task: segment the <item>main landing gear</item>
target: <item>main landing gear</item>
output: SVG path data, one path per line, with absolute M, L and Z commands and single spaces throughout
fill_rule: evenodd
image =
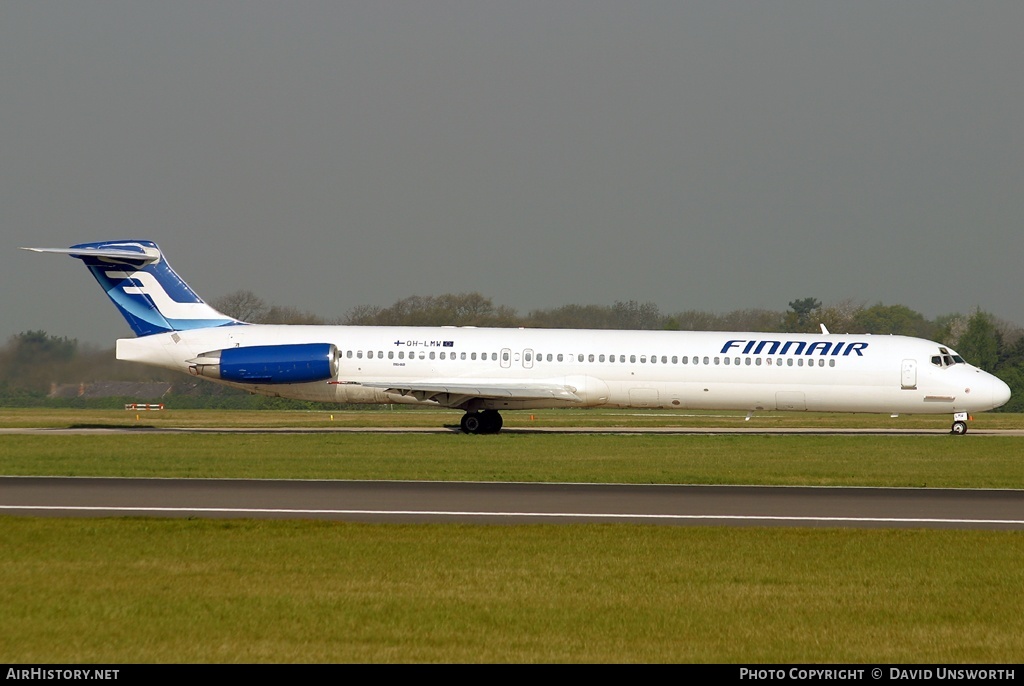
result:
M 460 426 L 463 433 L 472 434 L 494 434 L 499 432 L 503 425 L 503 420 L 499 412 L 495 410 L 485 410 L 480 412 L 467 412 L 462 418 L 460 422 Z
M 956 435 L 963 435 L 967 433 L 967 420 L 970 418 L 967 412 L 959 412 L 954 414 L 954 420 L 951 429 L 951 434 Z

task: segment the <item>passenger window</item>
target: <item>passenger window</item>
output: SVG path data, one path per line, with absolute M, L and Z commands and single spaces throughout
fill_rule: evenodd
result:
M 429 359 L 434 360 L 435 358 L 435 352 L 431 351 L 429 354 Z

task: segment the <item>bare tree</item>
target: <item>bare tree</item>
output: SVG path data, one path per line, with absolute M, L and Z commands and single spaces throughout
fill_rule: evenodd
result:
M 247 322 L 259 323 L 267 313 L 268 307 L 267 303 L 250 290 L 239 290 L 216 299 L 211 302 L 211 306 L 229 316 Z

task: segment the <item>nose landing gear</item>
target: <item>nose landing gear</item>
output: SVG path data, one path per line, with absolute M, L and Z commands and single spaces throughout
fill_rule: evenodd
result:
M 956 435 L 963 435 L 967 433 L 968 428 L 966 423 L 970 418 L 967 412 L 954 413 L 953 422 L 951 429 L 951 434 Z

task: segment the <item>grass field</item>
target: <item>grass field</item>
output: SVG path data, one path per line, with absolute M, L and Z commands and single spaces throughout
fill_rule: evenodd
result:
M 54 520 L 7 518 L 0 534 L 0 646 L 6 662 L 510 662 L 693 662 L 1019 662 L 1024 652 L 1024 610 L 1020 596 L 1024 536 L 995 532 L 701 528 L 607 525 L 571 526 L 364 525 L 314 522 L 145 520 Z
M 4 448 L 0 455 L 0 473 L 11 475 L 48 475 L 153 477 L 352 479 L 708 484 L 742 484 L 921 487 L 1018 488 L 1024 485 L 1023 439 L 1015 437 L 887 436 L 639 435 L 517 435 L 479 436 L 398 434 L 307 434 L 285 435 L 164 434 L 120 435 L 18 435 L 2 437 Z
M 673 527 L 632 525 L 538 526 L 388 525 L 300 522 L 3 517 L 0 533 L 0 661 L 15 662 L 1018 662 L 1024 659 L 1024 536 L 1021 532 Z M 935 436 L 684 436 L 562 435 L 172 434 L 0 436 L 0 473 L 335 478 L 491 479 L 682 483 L 808 483 L 1021 488 L 1024 437 L 944 436 L 945 418 Z M 303 413 L 164 413 L 140 416 L 139 425 L 304 426 L 340 421 L 433 425 L 453 415 L 415 412 L 356 413 L 343 419 Z M 0 426 L 136 425 L 134 414 L 4 412 Z M 973 426 L 1021 427 L 1020 415 L 983 415 Z M 682 418 L 657 414 L 610 421 L 659 426 Z M 597 421 L 597 416 L 536 415 L 537 423 Z M 700 418 L 691 421 L 743 423 L 743 415 Z M 906 428 L 919 418 L 872 418 Z M 803 415 L 811 425 L 830 419 Z

